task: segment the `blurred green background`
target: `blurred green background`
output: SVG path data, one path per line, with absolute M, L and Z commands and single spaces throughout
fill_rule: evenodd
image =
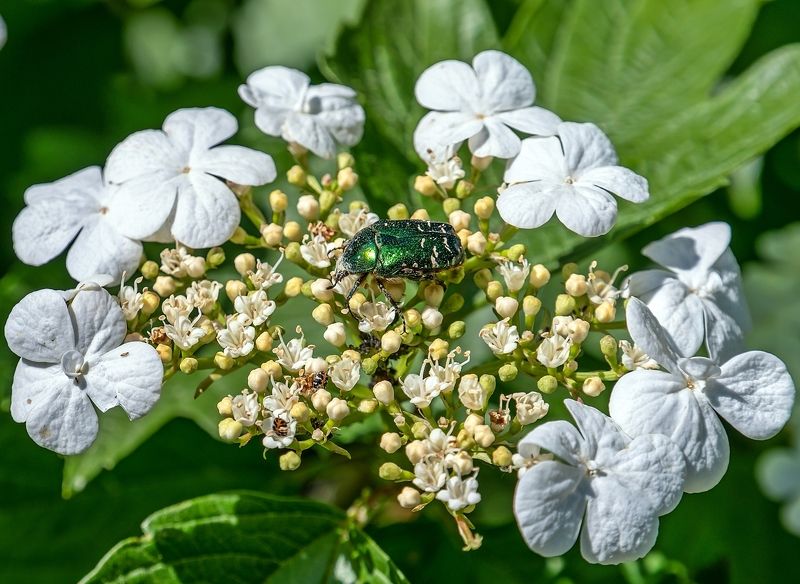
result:
M 302 68 L 321 81 L 316 56 L 334 43 L 341 24 L 358 22 L 364 0 L 0 0 L 0 13 L 8 25 L 8 41 L 0 53 L 0 193 L 5 211 L 0 216 L 0 318 L 25 293 L 39 287 L 66 288 L 71 283 L 60 260 L 38 269 L 23 267 L 13 257 L 10 225 L 22 206 L 22 194 L 29 184 L 49 182 L 88 165 L 102 164 L 111 148 L 132 131 L 159 126 L 167 114 L 180 107 L 216 105 L 238 114 L 243 128 L 234 140 L 270 151 L 285 171 L 288 162 L 279 142 L 262 136 L 252 127 L 252 117 L 235 92 L 247 73 L 266 64 L 281 64 Z M 8 414 L 8 393 L 15 360 L 3 345 L 0 355 L 0 582 L 76 582 L 119 539 L 138 534 L 140 520 L 163 506 L 198 495 L 227 489 L 248 488 L 279 494 L 299 492 L 345 505 L 366 481 L 381 489 L 374 476 L 375 464 L 357 456 L 352 464 L 315 458 L 290 476 L 277 470 L 276 460 L 262 461 L 260 448 L 237 449 L 218 443 L 192 421 L 172 416 L 192 417 L 213 433 L 215 413 L 177 407 L 152 426 L 153 436 L 110 471 L 99 472 L 102 452 L 90 470 L 73 463 L 62 490 L 62 459 L 30 442 L 22 425 L 14 424 Z M 556 582 L 799 582 L 800 566 L 794 560 L 800 541 L 781 526 L 779 505 L 763 496 L 754 477 L 758 458 L 766 450 L 790 441 L 789 431 L 767 443 L 748 442 L 732 432 L 732 466 L 720 485 L 709 493 L 687 496 L 675 512 L 664 518 L 655 552 L 642 562 L 619 568 L 586 566 L 577 552 L 547 562 L 527 551 L 511 518 L 512 477 L 484 471 L 480 476 L 484 502 L 475 518 L 485 539 L 480 551 L 465 554 L 449 517 L 434 510 L 390 524 L 385 517 L 367 530 L 413 582 Z M 800 133 L 793 131 L 760 157 L 734 172 L 732 183 L 602 252 L 608 262 L 629 262 L 634 269 L 645 265 L 637 252 L 644 244 L 683 226 L 724 219 L 734 227 L 733 249 L 745 271 L 747 288 L 757 323 L 750 344 L 778 353 L 800 376 L 799 239 L 781 231 L 800 218 Z M 739 74 L 771 50 L 800 40 L 800 1 L 776 0 L 764 4 L 725 78 Z M 516 11 L 542 3 L 495 0 L 489 3 L 492 22 L 472 22 L 473 27 L 495 27 L 501 36 L 512 26 Z M 109 441 L 125 450 L 127 427 L 121 424 Z M 424 170 L 405 161 L 396 165 L 413 173 Z M 340 73 L 356 62 L 326 65 Z M 366 141 L 380 140 L 373 126 L 368 126 Z M 325 472 L 338 472 L 335 493 Z M 374 170 L 392 160 L 369 160 Z M 408 192 L 407 183 L 395 180 L 394 188 Z M 582 248 L 578 260 L 598 251 Z M 371 201 L 379 211 L 387 199 Z M 715 51 L 713 44 L 697 51 Z

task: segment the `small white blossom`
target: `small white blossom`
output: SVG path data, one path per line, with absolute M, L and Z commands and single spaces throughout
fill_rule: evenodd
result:
M 325 268 L 331 266 L 331 261 L 328 254 L 334 247 L 334 244 L 327 243 L 325 239 L 322 235 L 317 235 L 312 238 L 305 236 L 300 247 L 300 252 L 303 259 L 311 265 L 318 268 Z
M 11 398 L 11 416 L 17 422 L 24 422 L 31 438 L 39 445 L 64 455 L 77 454 L 87 449 L 95 440 L 98 430 L 97 409 L 103 412 L 120 405 L 131 420 L 139 418 L 151 410 L 159 398 L 163 373 L 163 367 L 157 352 L 152 346 L 138 341 L 124 343 L 127 330 L 124 316 L 115 298 L 102 288 L 87 286 L 67 295 L 71 300 L 65 299 L 65 293 L 52 290 L 42 290 L 26 295 L 11 311 L 5 326 L 5 335 L 8 348 L 21 358 L 14 373 Z
M 647 180 L 628 169 L 617 165 L 617 156 L 611 143 L 598 127 L 589 123 L 581 124 L 566 122 L 557 127 L 558 136 L 525 139 L 519 154 L 506 169 L 504 180 L 510 185 L 498 197 L 497 208 L 504 221 L 519 228 L 530 229 L 543 225 L 555 214 L 567 228 L 582 236 L 591 237 L 607 233 L 615 223 L 618 205 L 611 193 L 632 202 L 643 202 L 649 197 Z
M 504 260 L 499 263 L 498 271 L 503 278 L 507 288 L 511 294 L 515 294 L 521 290 L 527 283 L 530 270 L 530 266 L 528 260 L 523 258 L 521 262 L 512 262 L 508 260 Z
M 259 397 L 257 393 L 249 390 L 245 390 L 241 393 L 233 397 L 231 402 L 232 418 L 246 427 L 250 427 L 256 424 L 260 414 L 261 410 L 259 403 Z
M 179 279 L 187 277 L 190 273 L 194 271 L 193 266 L 198 260 L 204 264 L 203 258 L 191 255 L 184 246 L 178 245 L 174 248 L 166 248 L 160 252 L 160 259 L 161 261 L 160 270 L 164 273 Z
M 514 399 L 516 407 L 516 418 L 519 423 L 523 425 L 532 424 L 546 415 L 549 410 L 549 405 L 543 400 L 542 396 L 539 392 L 533 391 L 526 393 L 513 393 L 510 397 Z
M 566 421 L 554 421 L 540 425 L 522 439 L 519 449 L 528 444 L 550 451 L 557 459 L 540 461 L 527 468 L 519 480 L 514 498 L 514 512 L 524 539 L 532 550 L 546 557 L 562 555 L 572 547 L 581 531 L 581 554 L 590 563 L 616 564 L 641 558 L 653 547 L 658 529 L 658 517 L 672 511 L 680 500 L 686 468 L 681 450 L 664 435 L 647 434 L 631 439 L 609 418 L 593 408 L 571 400 L 564 400 L 576 423 L 577 429 Z
M 626 340 L 619 340 L 619 347 L 622 352 L 622 356 L 621 360 L 623 365 L 627 370 L 632 371 L 638 369 L 658 369 L 658 363 L 648 355 L 637 345 L 633 344 Z
M 337 293 L 343 296 L 347 295 L 360 279 L 360 275 L 356 274 L 351 274 L 341 278 L 338 282 L 334 285 L 333 290 Z
M 565 340 L 569 340 L 573 343 L 582 343 L 588 334 L 590 326 L 588 322 L 581 319 L 577 319 L 571 316 L 555 316 L 552 321 L 551 332 L 553 336 L 558 336 Z M 559 345 L 560 341 L 555 344 Z
M 466 408 L 471 410 L 478 411 L 483 410 L 487 405 L 489 395 L 480 385 L 478 376 L 474 374 L 468 374 L 461 378 L 458 388 L 459 399 Z
M 141 276 L 134 280 L 134 286 L 125 286 L 123 279 L 117 298 L 126 321 L 130 321 L 136 318 L 143 306 L 143 296 L 138 290 L 138 285 L 144 280 Z
M 437 493 L 436 498 L 441 501 L 446 503 L 449 509 L 453 511 L 457 511 L 469 506 L 475 505 L 481 501 L 481 496 L 478 492 L 477 470 L 473 475 L 463 480 L 460 476 L 453 476 L 446 480 L 445 488 Z
M 455 437 L 439 428 L 434 428 L 423 442 L 425 446 L 427 454 L 431 454 L 444 458 L 447 466 L 447 458 L 461 451 L 456 444 L 457 441 Z
M 163 301 L 161 306 L 163 314 L 170 323 L 175 324 L 179 316 L 180 317 L 189 317 L 195 308 L 194 304 L 184 295 L 172 295 Z
M 194 281 L 186 291 L 186 297 L 190 303 L 204 314 L 211 312 L 216 304 L 222 284 L 216 281 L 204 280 L 200 281 Z
M 278 381 L 273 381 L 271 394 L 264 397 L 263 403 L 265 408 L 269 411 L 274 413 L 282 411 L 290 411 L 293 405 L 298 403 L 300 390 L 298 385 L 295 381 L 290 384 Z
M 288 343 L 284 342 L 282 335 L 279 334 L 280 340 L 279 346 L 273 349 L 273 353 L 277 356 L 277 362 L 285 368 L 291 371 L 298 371 L 304 368 L 308 360 L 312 358 L 314 345 L 305 346 L 305 339 L 299 326 L 297 332 L 301 334 L 300 338 L 291 339 Z
M 203 328 L 195 326 L 203 315 L 199 315 L 193 319 L 180 314 L 175 317 L 174 321 L 165 323 L 164 328 L 166 334 L 173 342 L 176 346 L 185 351 L 190 349 L 198 343 L 202 338 L 206 336 L 206 332 Z
M 352 147 L 361 140 L 365 117 L 364 110 L 355 100 L 356 94 L 350 87 L 328 83 L 312 86 L 309 77 L 301 71 L 280 66 L 269 66 L 249 74 L 246 84 L 239 86 L 239 94 L 243 101 L 256 109 L 255 118 L 256 126 L 267 135 L 279 136 L 291 144 L 298 144 L 323 158 L 332 158 L 336 153 L 336 142 Z
M 254 287 L 264 290 L 268 289 L 273 285 L 283 282 L 283 276 L 276 270 L 284 258 L 284 254 L 282 250 L 280 255 L 274 266 L 260 260 L 256 259 L 256 267 L 255 271 L 248 271 L 247 275 Z
M 520 140 L 511 128 L 530 134 L 552 135 L 560 119 L 554 114 L 542 108 L 533 106 L 535 89 L 530 73 L 517 61 L 505 53 L 489 49 L 476 55 L 471 66 L 463 62 L 451 60 L 436 63 L 421 74 L 416 84 L 415 93 L 418 102 L 424 107 L 433 110 L 421 119 L 414 133 L 414 143 L 417 151 L 424 160 L 429 148 L 459 144 L 466 139 L 472 153 L 479 157 L 511 158 L 519 152 Z
M 360 378 L 360 363 L 349 358 L 345 358 L 333 364 L 330 369 L 329 376 L 331 381 L 340 391 L 345 392 L 350 391 L 358 382 Z
M 518 444 L 518 452 L 512 455 L 512 468 L 517 470 L 518 478 L 521 478 L 526 471 L 539 462 L 546 460 L 553 460 L 553 454 L 542 453 L 538 445 L 528 442 L 523 441 Z
M 107 274 L 117 282 L 124 272 L 130 274 L 136 270 L 142 255 L 142 246 L 140 242 L 123 234 L 121 222 L 110 212 L 116 205 L 113 195 L 114 187 L 105 184 L 99 167 L 93 166 L 51 183 L 31 186 L 24 194 L 26 206 L 15 219 L 12 229 L 13 244 L 16 255 L 26 264 L 39 266 L 53 259 L 71 244 L 66 260 L 67 269 L 71 277 L 79 281 L 88 280 L 97 274 Z
M 228 319 L 226 327 L 220 330 L 217 334 L 217 339 L 225 355 L 232 358 L 236 358 L 247 355 L 254 350 L 255 328 L 247 324 L 249 322 L 249 318 L 236 315 Z
M 414 465 L 414 475 L 413 484 L 423 491 L 435 493 L 443 488 L 447 479 L 447 475 L 443 459 L 434 455 L 425 456 L 425 457 Z
M 261 427 L 264 433 L 263 444 L 267 449 L 285 448 L 289 447 L 294 440 L 297 423 L 289 414 L 287 410 L 274 412 L 261 423 Z
M 558 334 L 553 334 L 543 339 L 537 349 L 536 355 L 539 362 L 547 368 L 557 368 L 564 364 L 569 358 L 572 342 L 570 338 L 562 336 Z
M 408 374 L 401 382 L 401 388 L 406 395 L 415 406 L 419 408 L 424 408 L 430 406 L 432 400 L 440 395 L 442 388 L 441 384 L 435 376 L 424 377 L 418 374 Z
M 429 375 L 435 377 L 438 381 L 440 385 L 440 391 L 446 393 L 453 390 L 462 370 L 463 366 L 469 362 L 471 353 L 467 350 L 464 354 L 464 360 L 459 362 L 454 359 L 461 351 L 458 349 L 448 353 L 444 365 L 440 365 L 438 361 L 435 361 L 429 358 L 425 360 L 430 366 Z M 423 362 L 423 371 L 425 364 Z
M 366 333 L 370 333 L 374 331 L 384 331 L 394 321 L 396 314 L 395 309 L 388 304 L 381 301 L 376 302 L 365 302 L 360 305 L 358 309 L 359 322 L 358 327 L 361 332 Z
M 480 331 L 479 335 L 491 350 L 495 354 L 507 354 L 513 352 L 516 348 L 520 337 L 516 325 L 509 325 L 509 319 L 507 318 L 496 323 L 490 327 L 485 327 Z
M 461 159 L 455 153 L 455 148 L 451 145 L 436 148 L 428 147 L 426 154 L 423 158 L 428 165 L 426 173 L 432 179 L 443 188 L 448 190 L 453 188 L 457 181 L 465 177 Z
M 257 290 L 245 296 L 238 296 L 234 301 L 234 307 L 238 314 L 247 318 L 251 325 L 258 326 L 264 323 L 272 314 L 276 308 L 275 302 L 268 299 L 267 294 L 264 290 Z
M 105 173 L 108 183 L 119 186 L 114 195 L 111 212 L 118 217 L 119 226 L 125 235 L 138 239 L 177 240 L 193 248 L 205 248 L 223 244 L 232 236 L 240 221 L 240 209 L 237 197 L 224 181 L 228 180 L 239 185 L 257 186 L 271 182 L 276 176 L 275 164 L 267 154 L 239 146 L 218 145 L 235 134 L 238 128 L 237 118 L 225 110 L 211 107 L 178 110 L 167 117 L 161 130 L 146 130 L 134 133 L 114 148 L 106 163 Z
M 367 209 L 361 208 L 341 215 L 338 221 L 338 225 L 341 232 L 349 238 L 354 236 L 360 230 L 377 222 L 379 218 L 377 214 L 369 212 Z
M 729 446 L 727 434 L 718 416 L 722 417 L 734 428 L 749 438 L 759 440 L 768 439 L 779 432 L 789 419 L 795 395 L 794 384 L 783 362 L 773 355 L 759 351 L 748 351 L 722 362 L 714 352 L 710 358 L 702 357 L 683 358 L 671 338 L 645 304 L 633 297 L 628 302 L 626 317 L 628 329 L 634 341 L 667 371 L 638 369 L 623 376 L 614 386 L 609 403 L 609 411 L 613 419 L 631 436 L 655 432 L 670 437 L 685 455 L 688 471 L 684 491 L 699 492 L 710 489 L 720 481 L 728 466 Z
M 750 326 L 750 318 L 743 292 L 739 267 L 729 247 L 731 236 L 729 224 L 714 222 L 694 228 L 684 228 L 643 248 L 643 254 L 667 269 L 653 269 L 635 273 L 628 279 L 628 293 L 645 302 L 679 348 L 683 356 L 693 356 L 702 344 L 705 335 L 708 350 L 726 358 L 744 350 L 743 336 Z
M 627 270 L 627 266 L 620 266 L 612 275 L 600 270 L 596 270 L 597 262 L 593 261 L 590 267 L 587 279 L 587 297 L 593 304 L 598 305 L 608 302 L 614 305 L 621 294 L 621 290 L 613 285 L 619 274 Z

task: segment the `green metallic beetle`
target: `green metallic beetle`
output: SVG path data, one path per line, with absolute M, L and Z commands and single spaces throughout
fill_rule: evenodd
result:
M 399 310 L 399 306 L 383 286 L 383 279 L 404 278 L 414 280 L 436 279 L 436 272 L 462 265 L 465 256 L 461 241 L 450 224 L 423 220 L 381 220 L 358 231 L 344 246 L 337 262 L 332 282 L 332 288 L 348 275 L 358 275 L 359 279 L 346 295 L 348 303 L 359 287 L 369 275 L 373 275 L 378 286 L 395 309 Z

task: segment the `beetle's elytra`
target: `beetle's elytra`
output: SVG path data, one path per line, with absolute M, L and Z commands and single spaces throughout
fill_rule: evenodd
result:
M 348 302 L 367 276 L 372 274 L 389 302 L 395 303 L 383 287 L 382 279 L 393 278 L 405 278 L 413 280 L 434 279 L 436 272 L 461 265 L 464 260 L 464 249 L 452 226 L 448 223 L 420 220 L 382 220 L 360 230 L 345 245 L 337 262 L 333 280 L 333 286 L 349 275 L 358 274 L 359 279 L 347 295 Z

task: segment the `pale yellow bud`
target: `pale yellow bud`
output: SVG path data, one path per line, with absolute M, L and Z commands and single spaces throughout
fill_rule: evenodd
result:
M 442 324 L 443 316 L 441 312 L 435 308 L 431 307 L 426 307 L 423 311 L 421 316 L 423 325 L 426 329 L 431 330 L 437 329 Z
M 463 476 L 472 472 L 474 467 L 472 456 L 467 452 L 462 450 L 457 454 L 449 458 L 448 463 L 459 473 Z
M 290 416 L 294 419 L 300 424 L 306 423 L 310 418 L 310 411 L 306 404 L 302 402 L 298 402 L 293 405 L 290 410 Z
M 595 308 L 595 317 L 599 323 L 607 323 L 611 322 L 615 319 L 616 315 L 616 309 L 615 305 L 611 302 L 605 301 L 607 302 L 603 302 Z
M 312 195 L 302 195 L 298 200 L 297 207 L 297 211 L 299 215 L 308 221 L 314 221 L 319 217 L 320 207 L 319 201 Z
M 475 232 L 467 238 L 467 247 L 469 251 L 473 254 L 478 256 L 483 255 L 486 249 L 487 243 L 486 237 L 480 232 Z
M 430 220 L 430 216 L 427 210 L 422 208 L 416 210 L 412 213 L 410 218 L 416 220 L 426 220 L 424 221 Z
M 175 293 L 176 288 L 176 281 L 170 276 L 158 276 L 153 284 L 153 288 L 163 299 Z
M 532 266 L 529 278 L 530 284 L 536 288 L 541 288 L 549 282 L 551 276 L 549 271 L 543 264 L 537 264 Z
M 320 324 L 324 326 L 328 326 L 334 322 L 334 315 L 332 307 L 328 304 L 319 304 L 312 312 L 312 316 L 315 321 Z
M 484 425 L 484 417 L 473 413 L 468 415 L 464 422 L 464 429 L 471 435 L 473 435 L 475 430 L 478 426 Z
M 358 181 L 358 175 L 349 166 L 340 170 L 337 175 L 337 181 L 338 185 L 343 191 L 347 191 L 355 187 Z
M 434 196 L 438 191 L 435 181 L 429 175 L 418 175 L 414 181 L 414 190 L 427 197 Z
M 188 276 L 195 279 L 200 278 L 205 274 L 206 270 L 206 263 L 205 258 L 199 257 L 192 257 L 185 262 L 185 266 L 186 270 Z
M 504 291 L 502 284 L 498 281 L 492 281 L 487 284 L 486 293 L 488 300 L 494 303 L 498 298 L 502 297 Z
M 492 460 L 493 464 L 499 467 L 509 467 L 512 463 L 512 453 L 507 447 L 503 446 L 498 446 L 492 454 Z
M 480 171 L 484 170 L 490 166 L 493 160 L 493 156 L 480 157 L 473 155 L 470 163 L 472 167 Z
M 383 380 L 376 383 L 373 388 L 373 394 L 380 404 L 388 405 L 394 401 L 394 391 L 391 383 L 387 380 Z
M 462 229 L 456 232 L 458 237 L 459 237 L 460 243 L 463 248 L 466 248 L 468 244 L 468 238 L 473 232 L 467 229 Z
M 153 280 L 158 276 L 159 272 L 159 266 L 155 261 L 149 260 L 142 264 L 140 271 L 143 276 L 148 280 Z
M 286 283 L 284 288 L 284 292 L 287 297 L 296 297 L 301 293 L 303 284 L 303 279 L 300 277 L 291 277 Z
M 287 451 L 279 457 L 279 468 L 283 471 L 293 471 L 300 467 L 301 463 L 301 457 L 294 451 Z
M 348 349 L 342 352 L 342 359 L 349 359 L 353 361 L 357 362 L 361 361 L 361 355 L 359 351 L 352 349 Z
M 186 374 L 194 373 L 198 369 L 199 363 L 197 359 L 192 357 L 186 357 L 181 360 L 179 367 L 182 372 Z
M 274 379 L 280 379 L 283 372 L 281 366 L 277 362 L 273 360 L 269 360 L 261 364 L 260 368 L 266 372 L 268 376 Z
M 265 392 L 269 382 L 269 377 L 263 369 L 259 368 L 255 368 L 248 373 L 247 383 L 248 387 L 255 392 L 260 393 Z
M 442 286 L 438 284 L 431 283 L 424 288 L 423 295 L 425 301 L 429 306 L 436 307 L 440 307 L 444 294 L 444 290 Z
M 333 398 L 326 407 L 326 413 L 330 419 L 338 422 L 346 417 L 350 412 L 349 406 L 345 400 L 338 398 Z
M 392 354 L 398 351 L 402 344 L 402 338 L 400 334 L 393 330 L 387 330 L 381 338 L 381 349 L 387 353 Z
M 321 412 L 325 411 L 332 399 L 331 393 L 326 390 L 322 389 L 317 391 L 312 395 L 311 400 L 312 404 L 317 411 Z
M 370 414 L 376 411 L 378 406 L 378 402 L 373 399 L 366 399 L 359 402 L 357 409 L 360 413 Z
M 273 345 L 273 339 L 269 332 L 264 331 L 256 338 L 255 343 L 256 349 L 261 352 L 267 352 L 271 350 Z
M 218 432 L 221 439 L 228 442 L 234 441 L 240 437 L 244 426 L 239 422 L 231 418 L 225 418 L 218 423 Z
M 556 299 L 555 308 L 555 314 L 558 316 L 566 316 L 570 314 L 575 310 L 576 306 L 575 298 L 567 294 L 559 294 Z
M 234 259 L 234 266 L 236 270 L 240 275 L 244 276 L 255 269 L 256 259 L 254 255 L 250 253 L 243 253 L 237 255 Z
M 582 388 L 583 393 L 591 397 L 597 397 L 605 390 L 605 386 L 602 380 L 598 377 L 588 377 L 584 382 Z
M 141 311 L 146 317 L 152 314 L 158 309 L 160 302 L 160 297 L 155 292 L 147 290 L 142 295 L 142 307 Z
M 346 331 L 343 323 L 334 323 L 328 325 L 323 335 L 324 339 L 336 347 L 341 347 L 345 345 L 346 341 Z
M 402 441 L 401 436 L 397 433 L 391 432 L 387 432 L 382 435 L 380 441 L 380 448 L 390 454 L 394 453 L 402 447 Z
M 217 367 L 222 370 L 228 370 L 232 369 L 235 363 L 233 359 L 227 356 L 221 352 L 217 352 L 214 357 L 214 362 Z
M 271 247 L 279 247 L 283 240 L 283 227 L 280 225 L 275 223 L 271 223 L 261 227 L 261 234 L 266 244 Z
M 248 290 L 246 285 L 242 281 L 238 280 L 228 280 L 225 284 L 225 292 L 228 298 L 233 301 L 238 297 L 247 295 Z
M 295 221 L 289 221 L 284 225 L 283 232 L 284 236 L 291 242 L 301 242 L 303 235 L 303 230 L 299 223 Z
M 516 314 L 519 307 L 519 303 L 516 298 L 505 296 L 500 296 L 495 301 L 495 310 L 501 318 L 509 318 Z
M 461 201 L 458 199 L 453 197 L 449 197 L 442 202 L 442 207 L 445 214 L 449 217 L 455 211 L 460 209 L 461 205 Z
M 573 274 L 569 276 L 565 283 L 565 290 L 570 296 L 579 297 L 586 294 L 588 286 L 585 276 L 580 274 Z
M 160 359 L 163 363 L 167 363 L 171 361 L 173 354 L 171 345 L 161 344 L 156 345 L 156 349 Z
M 413 328 L 417 326 L 421 323 L 421 313 L 416 309 L 411 308 L 404 312 L 404 316 L 406 324 L 409 328 Z
M 476 426 L 473 430 L 473 436 L 476 443 L 483 448 L 487 448 L 493 444 L 495 440 L 495 435 L 490 426 L 483 424 Z
M 405 486 L 397 496 L 398 505 L 406 509 L 412 509 L 421 504 L 421 497 L 420 492 L 412 487 Z
M 401 220 L 409 218 L 409 212 L 406 206 L 401 203 L 397 203 L 388 209 L 387 213 L 387 217 L 392 220 Z
M 233 415 L 232 406 L 232 400 L 231 396 L 225 396 L 218 402 L 217 407 L 218 412 L 220 415 L 229 417 Z
M 474 205 L 474 212 L 481 220 L 488 220 L 491 216 L 495 207 L 494 199 L 488 196 L 486 196 L 477 200 Z
M 306 173 L 302 167 L 298 165 L 295 165 L 287 171 L 287 179 L 289 183 L 293 185 L 302 187 L 306 185 L 306 180 L 307 176 Z
M 470 225 L 471 217 L 469 214 L 461 210 L 456 210 L 450 213 L 449 212 L 448 220 L 450 224 L 454 229 L 457 232 L 463 229 L 468 229 Z
M 527 316 L 535 316 L 540 311 L 542 304 L 541 300 L 536 297 L 528 295 L 523 298 L 523 313 Z
M 334 296 L 334 293 L 332 289 L 332 284 L 329 279 L 319 278 L 312 282 L 311 287 L 311 292 L 316 299 L 322 302 L 328 302 L 332 300 Z
M 272 191 L 269 195 L 269 203 L 271 208 L 274 213 L 280 213 L 285 211 L 288 207 L 288 196 L 282 191 L 278 189 Z
M 580 319 L 575 319 L 572 324 L 573 331 L 571 335 L 572 341 L 577 344 L 581 343 L 587 338 L 590 328 L 590 323 L 584 320 Z
M 405 453 L 407 457 L 412 464 L 416 464 L 424 458 L 429 453 L 426 444 L 421 440 L 415 440 L 408 443 L 405 448 Z

